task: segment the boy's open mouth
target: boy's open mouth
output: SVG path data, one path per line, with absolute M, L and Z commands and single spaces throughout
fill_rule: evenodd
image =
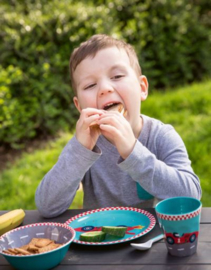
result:
M 128 110 L 124 109 L 124 107 L 122 103 L 110 103 L 108 104 L 102 109 L 106 110 L 117 111 L 123 115 L 125 118 L 127 115 L 127 111 Z M 90 124 L 90 127 L 94 128 L 98 128 L 99 129 L 98 123 L 97 125 L 95 120 L 94 122 Z
M 104 110 L 111 111 L 117 111 L 123 115 L 125 118 L 127 115 L 127 111 L 124 107 L 122 103 L 118 102 L 114 103 L 111 103 L 107 104 L 104 108 Z
M 119 106 L 121 105 L 124 106 L 120 103 L 110 103 L 108 104 L 102 109 L 107 110 L 113 110 L 118 111 L 119 110 Z

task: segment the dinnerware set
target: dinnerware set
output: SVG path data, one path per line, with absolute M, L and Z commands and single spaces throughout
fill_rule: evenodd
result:
M 132 242 L 152 231 L 156 224 L 156 219 L 154 215 L 145 210 L 131 207 L 112 207 L 102 208 L 84 212 L 67 220 L 65 223 L 37 223 L 19 227 L 6 233 L 0 237 L 0 252 L 13 267 L 22 270 L 43 270 L 52 268 L 59 264 L 65 256 L 69 248 L 71 243 L 90 246 L 100 246 L 118 244 L 131 241 L 130 245 L 135 249 L 140 250 L 146 250 L 150 249 L 153 243 L 164 239 L 169 255 L 180 257 L 189 256 L 195 253 L 197 248 L 201 211 L 202 206 L 200 201 L 196 199 L 188 197 L 176 197 L 161 201 L 156 205 L 155 210 L 156 214 L 162 233 L 144 243 L 134 243 Z M 41 254 L 25 255 L 27 256 L 5 254 L 4 250 L 19 247 L 27 244 L 28 241 L 39 236 L 53 240 L 63 245 L 55 250 L 48 251 Z M 109 235 L 101 242 L 88 242 L 80 240 L 80 235 L 85 232 L 100 231 L 103 226 L 127 227 L 124 237 L 118 237 Z

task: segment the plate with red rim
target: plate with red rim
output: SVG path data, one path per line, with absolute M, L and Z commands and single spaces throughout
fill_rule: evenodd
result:
M 152 214 L 145 210 L 131 207 L 109 207 L 105 208 L 101 208 L 89 211 L 84 212 L 69 219 L 65 223 L 74 229 L 76 233 L 76 235 L 73 241 L 75 243 L 85 245 L 106 245 L 117 244 L 133 240 L 142 236 L 146 234 L 151 231 L 154 227 L 156 223 L 156 219 Z M 122 238 L 110 235 L 106 235 L 105 240 L 101 242 L 88 242 L 80 240 L 80 234 L 87 232 L 101 231 L 103 226 L 127 227 L 127 229 L 124 237 Z

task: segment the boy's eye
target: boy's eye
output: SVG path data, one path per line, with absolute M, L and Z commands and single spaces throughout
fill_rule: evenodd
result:
M 91 84 L 87 86 L 83 89 L 85 90 L 89 89 L 95 86 L 97 84 Z
M 124 75 L 116 75 L 111 78 L 113 79 L 118 79 L 122 77 L 124 77 Z

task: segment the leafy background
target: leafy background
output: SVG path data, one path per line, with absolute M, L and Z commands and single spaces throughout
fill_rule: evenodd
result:
M 142 112 L 165 122 L 173 124 L 180 134 L 185 142 L 194 168 L 201 180 L 203 191 L 202 203 L 206 206 L 210 205 L 209 197 L 210 191 L 210 140 L 211 136 L 210 123 L 211 29 L 211 2 L 206 0 L 156 0 L 126 0 L 90 0 L 84 1 L 60 0 L 10 0 L 6 1 L 0 0 L 0 135 L 2 168 L 0 174 L 0 209 L 8 209 L 22 207 L 26 209 L 35 209 L 34 194 L 37 185 L 44 175 L 55 163 L 62 148 L 71 137 L 73 133 L 78 114 L 72 102 L 73 94 L 70 86 L 69 71 L 68 67 L 70 54 L 74 48 L 92 35 L 98 33 L 106 33 L 125 40 L 133 45 L 137 52 L 143 72 L 148 78 L 150 85 L 150 96 L 142 107 Z M 82 197 L 81 189 L 77 194 L 73 207 L 81 207 Z M 10 163 L 5 161 L 8 153 L 18 153 L 17 158 Z

